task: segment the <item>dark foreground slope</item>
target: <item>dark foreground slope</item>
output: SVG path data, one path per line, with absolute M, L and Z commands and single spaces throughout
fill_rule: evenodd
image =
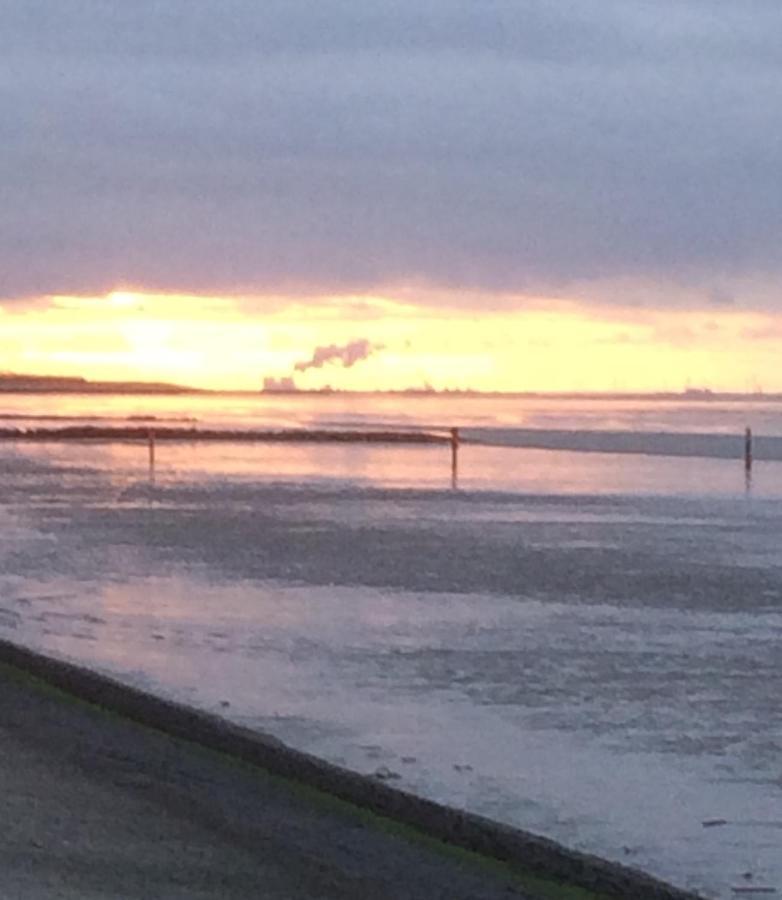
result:
M 184 897 L 346 898 L 427 898 L 594 900 L 607 896 L 630 900 L 686 900 L 692 896 L 634 871 L 564 849 L 549 841 L 420 799 L 295 751 L 273 740 L 122 684 L 109 678 L 0 640 L 0 787 L 5 800 L 0 815 L 0 896 L 17 898 Z
M 528 896 L 491 867 L 381 827 L 350 808 L 279 779 L 68 698 L 5 666 L 0 669 L 0 895 L 18 900 L 56 898 L 253 898 L 304 900 L 311 898 L 449 898 L 519 898 Z

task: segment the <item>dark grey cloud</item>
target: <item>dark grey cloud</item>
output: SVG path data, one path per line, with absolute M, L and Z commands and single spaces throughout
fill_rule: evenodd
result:
M 437 287 L 439 302 L 468 303 L 468 298 L 568 291 L 593 299 L 600 284 L 609 300 L 633 301 L 625 286 L 665 284 L 659 302 L 677 302 L 679 287 L 708 306 L 716 296 L 739 296 L 743 306 L 774 303 L 765 287 L 782 274 L 782 7 L 777 0 L 581 0 L 340 0 L 314 3 L 297 0 L 0 0 L 0 298 L 50 293 L 98 293 L 124 283 L 185 292 L 369 291 L 403 283 Z

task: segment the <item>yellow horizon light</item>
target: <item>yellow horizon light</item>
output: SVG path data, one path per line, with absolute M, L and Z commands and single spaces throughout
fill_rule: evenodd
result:
M 142 301 L 141 297 L 134 293 L 123 291 L 116 291 L 109 294 L 107 298 L 111 306 L 118 308 L 129 308 L 140 305 Z
M 308 305 L 294 296 L 284 308 L 278 298 L 239 298 L 151 293 L 120 288 L 101 297 L 50 297 L 46 306 L 4 307 L 0 346 L 5 369 L 35 374 L 78 375 L 98 380 L 162 380 L 215 389 L 260 389 L 265 378 L 295 376 L 297 385 L 305 389 L 382 390 L 421 386 L 496 391 L 644 391 L 684 389 L 688 384 L 720 390 L 742 390 L 759 383 L 767 390 L 782 390 L 782 376 L 775 375 L 782 346 L 782 316 L 742 310 L 664 310 L 593 307 L 535 297 L 514 310 L 462 311 L 396 301 L 390 297 L 333 297 Z M 342 345 L 361 338 L 380 348 L 350 368 L 334 363 L 295 373 L 296 363 L 308 360 L 318 346 Z

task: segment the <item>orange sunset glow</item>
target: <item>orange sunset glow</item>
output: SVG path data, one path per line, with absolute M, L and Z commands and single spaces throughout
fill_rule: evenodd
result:
M 208 389 L 258 390 L 265 379 L 295 376 L 296 386 L 303 389 L 386 390 L 425 387 L 490 391 L 675 391 L 695 386 L 721 390 L 782 389 L 774 364 L 782 346 L 780 331 L 771 315 L 733 311 L 644 311 L 605 307 L 585 310 L 566 302 L 533 298 L 513 310 L 482 313 L 418 307 L 390 297 L 334 297 L 307 304 L 301 300 L 275 301 L 269 314 L 263 314 L 264 300 L 156 294 L 121 290 L 102 297 L 55 297 L 2 312 L 0 346 L 5 370 L 33 374 L 80 375 L 91 379 L 170 381 Z M 372 353 L 349 367 L 334 362 L 296 373 L 295 367 L 319 345 L 338 345 L 358 336 L 372 342 Z

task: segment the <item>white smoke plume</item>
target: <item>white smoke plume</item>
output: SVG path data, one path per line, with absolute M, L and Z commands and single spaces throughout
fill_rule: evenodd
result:
M 293 370 L 297 372 L 304 372 L 313 368 L 320 368 L 327 364 L 336 362 L 349 369 L 357 363 L 366 359 L 384 347 L 380 344 L 375 344 L 367 339 L 358 339 L 341 346 L 335 344 L 315 347 L 311 359 L 297 363 Z

